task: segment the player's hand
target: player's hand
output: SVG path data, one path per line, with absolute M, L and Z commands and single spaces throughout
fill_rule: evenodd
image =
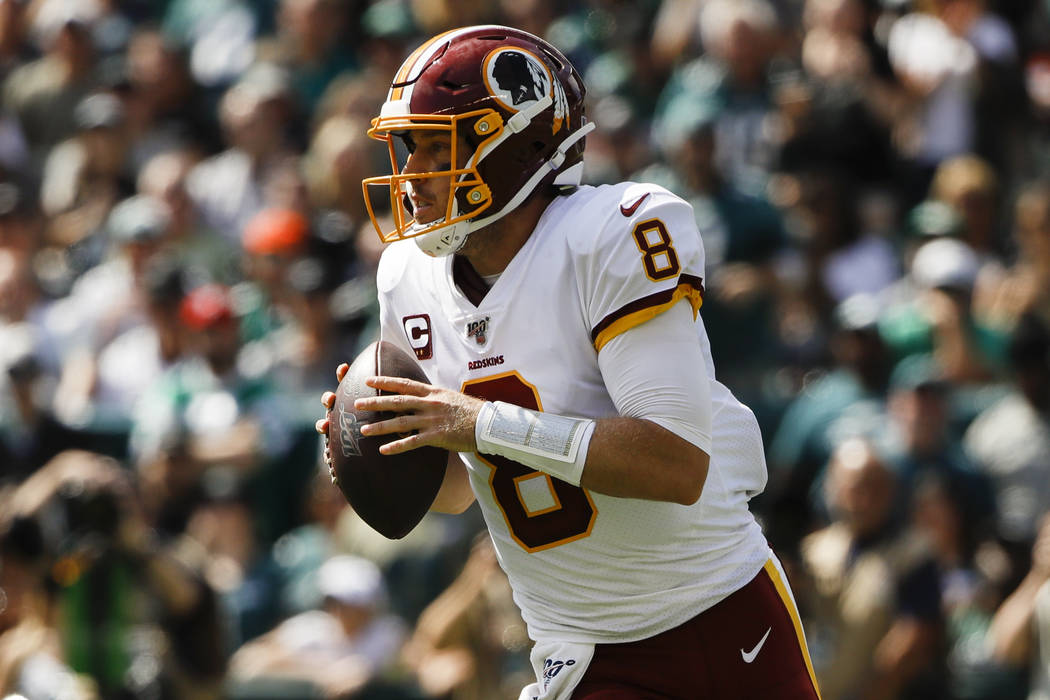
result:
M 330 418 L 335 399 L 335 393 L 331 391 L 327 391 L 322 394 L 321 402 L 325 409 L 325 417 L 315 422 L 315 430 L 324 437 L 324 458 L 330 473 L 332 483 L 338 485 L 338 482 L 331 459 L 328 432 Z M 348 363 L 341 363 L 336 370 L 337 384 L 342 381 L 349 368 Z
M 396 417 L 361 426 L 361 435 L 372 436 L 392 434 L 403 435 L 400 439 L 392 441 L 380 447 L 381 454 L 388 455 L 398 454 L 424 446 L 434 446 L 457 452 L 471 452 L 476 450 L 475 423 L 484 401 L 464 394 L 408 379 L 395 377 L 370 377 L 365 384 L 388 394 L 366 398 L 357 398 L 354 409 L 397 413 Z

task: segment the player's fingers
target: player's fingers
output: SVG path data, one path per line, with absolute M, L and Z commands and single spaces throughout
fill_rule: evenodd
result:
M 349 369 L 349 365 L 346 363 L 342 363 L 337 367 L 336 372 L 337 382 L 341 382 L 344 377 Z
M 409 435 L 397 440 L 394 440 L 380 446 L 379 450 L 381 454 L 389 456 L 406 452 L 430 444 L 428 441 L 429 432 Z
M 322 394 L 321 401 L 322 404 L 326 409 L 331 410 L 334 405 L 336 394 L 330 391 L 327 391 Z
M 431 385 L 405 378 L 397 377 L 377 376 L 366 379 L 366 384 L 370 387 L 394 393 L 416 396 L 426 396 L 434 389 Z
M 361 425 L 361 435 L 371 436 L 409 432 L 419 429 L 425 422 L 420 417 L 413 414 L 400 415 L 386 420 Z
M 360 411 L 377 411 L 403 413 L 418 411 L 426 407 L 420 397 L 400 394 L 357 398 L 354 403 L 354 409 Z
M 315 429 L 317 433 L 323 435 L 327 435 L 329 425 L 329 421 L 327 418 L 318 419 L 315 423 Z

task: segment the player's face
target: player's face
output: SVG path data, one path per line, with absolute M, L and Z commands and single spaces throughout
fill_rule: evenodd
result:
M 457 161 L 457 167 L 461 167 L 467 157 L 465 144 L 461 141 L 453 154 L 451 134 L 446 131 L 414 130 L 406 133 L 403 138 L 409 150 L 409 155 L 402 172 L 406 174 L 422 174 L 436 172 L 446 172 L 452 169 L 453 156 Z M 408 198 L 415 220 L 419 223 L 426 224 L 446 216 L 452 182 L 449 176 L 411 178 L 408 183 Z

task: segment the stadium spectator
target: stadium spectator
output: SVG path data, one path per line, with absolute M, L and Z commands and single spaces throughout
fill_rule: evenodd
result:
M 303 214 L 293 209 L 272 207 L 264 209 L 252 217 L 244 229 L 241 240 L 245 281 L 236 286 L 236 293 L 239 300 L 238 313 L 243 337 L 247 340 L 258 340 L 273 332 L 286 321 L 290 292 L 288 274 L 293 263 L 307 251 L 310 222 Z
M 157 154 L 144 163 L 140 169 L 136 184 L 138 192 L 163 203 L 169 216 L 169 234 L 166 241 L 166 252 L 183 268 L 189 285 L 196 286 L 209 282 L 231 285 L 240 280 L 243 274 L 241 248 L 205 225 L 188 195 L 186 180 L 196 161 L 192 152 L 187 150 L 172 150 Z
M 67 697 L 71 700 L 91 700 L 99 696 L 90 677 L 75 673 L 62 659 L 60 634 L 52 621 L 55 606 L 52 597 L 42 588 L 46 575 L 42 569 L 46 566 L 43 549 L 43 536 L 36 521 L 25 518 L 13 518 L 7 515 L 0 538 L 0 587 L 4 594 L 4 605 L 0 615 L 0 692 L 27 697 Z M 9 499 L 5 499 L 5 511 L 9 504 Z
M 187 190 L 207 226 L 236 244 L 251 218 L 265 207 L 264 185 L 272 172 L 290 154 L 285 134 L 290 116 L 287 103 L 290 88 L 287 75 L 277 67 L 267 64 L 258 64 L 223 94 L 219 108 L 227 149 L 202 161 L 188 174 Z
M 891 525 L 922 530 L 937 546 L 946 637 L 925 670 L 944 673 L 952 700 L 1000 699 L 1045 694 L 1045 674 L 1014 655 L 1007 671 L 981 642 L 995 605 L 1027 577 L 1045 492 L 1045 385 L 1036 327 L 1050 322 L 1050 3 L 1034 0 L 728 0 L 424 2 L 416 0 L 0 0 L 0 480 L 16 491 L 64 447 L 86 448 L 121 461 L 156 541 L 144 539 L 146 549 L 179 553 L 195 572 L 229 573 L 233 547 L 211 551 L 186 533 L 187 523 L 224 523 L 254 542 L 243 578 L 260 601 L 279 601 L 258 618 L 258 632 L 303 609 L 287 602 L 289 570 L 277 562 L 297 546 L 314 543 L 310 571 L 332 552 L 371 559 L 384 573 L 391 608 L 410 625 L 459 573 L 481 519 L 430 516 L 404 540 L 385 541 L 328 489 L 334 515 L 321 526 L 301 508 L 316 472 L 320 450 L 312 427 L 315 387 L 379 333 L 376 266 L 382 247 L 365 209 L 360 180 L 387 156 L 365 133 L 404 58 L 423 36 L 480 21 L 520 26 L 562 48 L 588 85 L 586 184 L 658 179 L 689 200 L 706 246 L 704 318 L 722 383 L 751 403 L 766 437 L 771 483 L 755 506 L 785 560 L 827 517 L 823 471 L 833 448 L 849 435 L 869 435 L 900 476 Z M 306 221 L 305 234 L 286 247 L 247 249 L 242 234 L 256 214 L 291 209 Z M 177 315 L 180 296 L 214 283 L 230 289 L 230 320 L 186 327 Z M 226 427 L 231 395 L 239 413 L 266 427 L 206 443 L 189 414 Z M 29 679 L 63 681 L 75 664 L 58 645 L 44 644 Z M 29 572 L 35 585 L 54 587 L 49 561 L 7 552 L 0 576 Z M 227 374 L 184 394 L 171 379 L 208 366 L 199 343 L 209 344 Z M 994 485 L 977 492 L 995 503 L 994 531 L 976 533 L 983 512 L 967 462 Z M 501 608 L 476 599 L 465 614 L 479 630 L 503 620 Z M 512 687 L 519 670 L 515 651 L 490 681 Z M 375 213 L 389 230 L 398 203 L 383 195 Z M 163 423 L 148 458 L 138 453 L 150 422 Z M 57 599 L 31 596 L 34 620 L 54 611 Z M 188 628 L 180 652 L 211 649 Z M 230 617 L 213 637 L 232 641 L 241 633 Z M 201 675 L 203 694 L 217 692 L 219 669 Z M 110 680 L 73 676 L 87 695 Z M 134 195 L 139 211 L 133 226 L 118 225 Z M 115 612 L 84 626 L 118 626 Z M 167 696 L 193 698 L 189 681 Z M 19 626 L 46 642 L 46 626 Z M 228 449 L 250 438 L 261 450 Z
M 944 372 L 947 379 L 965 386 L 975 386 L 991 381 L 1001 372 L 1004 365 L 1006 338 L 1001 330 L 974 316 L 973 295 L 980 268 L 979 256 L 969 245 L 955 238 L 939 238 L 922 244 L 912 259 L 908 276 L 893 291 L 893 300 L 889 302 L 879 321 L 880 332 L 897 360 L 916 354 L 931 354 Z
M 97 86 L 95 55 L 90 32 L 94 13 L 84 2 L 70 3 L 64 8 L 61 3 L 49 2 L 51 12 L 41 12 L 31 20 L 30 29 L 42 51 L 42 56 L 12 69 L 3 85 L 4 103 L 17 119 L 32 158 L 30 165 L 32 171 L 39 172 L 50 148 L 72 134 L 75 128 L 75 106 Z
M 717 115 L 715 123 L 717 149 L 714 159 L 719 171 L 731 182 L 746 183 L 769 174 L 775 162 L 775 147 L 770 132 L 762 127 L 773 110 L 769 64 L 778 46 L 778 19 L 772 4 L 764 0 L 713 0 L 704 4 L 699 17 L 699 34 L 706 54 L 676 68 L 663 90 L 656 113 L 661 116 L 672 98 L 684 94 L 691 94 Z
M 421 687 L 429 697 L 446 697 L 450 700 L 482 700 L 493 697 L 512 696 L 528 680 L 527 635 L 520 613 L 514 605 L 506 576 L 500 569 L 490 542 L 485 538 L 476 542 L 458 577 L 423 612 L 404 653 L 405 662 L 417 676 Z
M 53 378 L 48 378 L 41 365 L 37 334 L 28 323 L 15 323 L 0 327 L 0 386 L 2 390 L 0 408 L 0 485 L 15 487 L 54 456 L 66 449 L 88 447 L 91 443 L 90 437 L 82 431 L 65 424 L 55 416 L 45 398 L 53 383 Z
M 47 237 L 57 245 L 68 246 L 81 242 L 103 223 L 109 211 L 117 202 L 133 193 L 133 175 L 129 170 L 128 155 L 128 138 L 125 132 L 125 109 L 119 98 L 107 92 L 90 94 L 79 102 L 74 111 L 75 134 L 49 151 L 44 167 L 40 187 L 40 204 L 50 223 L 47 229 Z
M 950 28 L 936 15 L 914 10 L 892 23 L 886 41 L 890 64 L 907 98 L 894 123 L 895 139 L 902 157 L 910 166 L 909 181 L 923 192 L 937 165 L 946 159 L 974 151 L 976 137 L 974 89 L 977 78 L 977 55 L 970 43 L 952 33 Z
M 369 560 L 340 554 L 327 560 L 318 570 L 318 586 L 323 599 L 323 608 L 303 612 L 291 617 L 263 636 L 241 647 L 231 660 L 231 675 L 234 681 L 279 682 L 298 681 L 306 687 L 320 690 L 324 697 L 369 697 L 369 685 L 382 683 L 396 666 L 405 637 L 404 623 L 386 611 L 386 591 L 380 570 Z
M 931 199 L 949 204 L 962 218 L 962 230 L 957 235 L 975 250 L 984 264 L 994 263 L 1005 242 L 998 229 L 999 185 L 997 177 L 988 162 L 976 155 L 960 155 L 942 162 L 934 172 L 929 194 Z
M 799 597 L 808 610 L 809 631 L 814 640 L 813 660 L 824 698 L 831 700 L 854 698 L 933 698 L 943 692 L 936 654 L 941 625 L 940 592 L 936 564 L 925 542 L 903 531 L 903 524 L 892 519 L 896 475 L 869 442 L 853 437 L 837 445 L 828 466 L 827 497 L 832 516 L 831 524 L 805 537 L 801 544 L 801 559 L 805 580 Z
M 279 0 L 276 15 L 277 35 L 261 41 L 257 47 L 257 60 L 267 61 L 283 67 L 288 73 L 290 84 L 295 92 L 297 113 L 307 115 L 312 114 L 330 82 L 343 73 L 357 68 L 357 58 L 346 39 L 349 3 L 344 0 Z
M 1025 316 L 1017 326 L 1010 343 L 1010 361 L 1013 382 L 1009 393 L 977 416 L 970 425 L 964 437 L 964 446 L 991 482 L 997 513 L 997 535 L 1004 541 L 1013 557 L 1013 579 L 1016 583 L 1025 572 L 1032 543 L 1036 537 L 1038 524 L 1050 505 L 1050 425 L 1046 419 L 1050 408 L 1050 330 L 1035 316 Z
M 144 196 L 135 196 L 122 201 L 108 214 L 105 230 L 109 243 L 109 252 L 104 261 L 79 276 L 68 295 L 53 312 L 70 321 L 70 326 L 63 339 L 67 344 L 63 354 L 63 370 L 59 390 L 65 400 L 56 404 L 66 420 L 88 423 L 93 420 L 97 386 L 98 354 L 124 331 L 148 323 L 148 271 L 162 250 L 169 231 L 169 217 L 163 204 Z M 127 408 L 132 399 L 125 399 L 115 411 L 125 411 L 123 416 L 115 415 L 114 420 L 127 420 Z M 104 422 L 108 416 L 99 416 Z
M 1016 667 L 1030 666 L 1032 679 L 1031 692 L 1028 696 L 1029 700 L 1041 700 L 1050 694 L 1050 584 L 1050 517 L 1044 516 L 1041 520 L 1031 554 L 1031 567 L 1019 585 L 997 610 L 989 632 L 989 636 L 995 657 L 1001 661 Z
M 938 363 L 929 355 L 915 355 L 904 359 L 895 367 L 890 377 L 887 406 L 887 421 L 880 446 L 898 477 L 901 487 L 897 492 L 905 498 L 900 502 L 901 514 L 912 509 L 908 499 L 914 486 L 929 479 L 937 479 L 952 485 L 950 496 L 959 508 L 967 513 L 968 524 L 976 530 L 991 529 L 996 508 L 988 479 L 976 466 L 965 452 L 952 413 L 952 387 Z
M 944 628 L 945 681 L 948 697 L 972 700 L 1022 700 L 1026 683 L 1025 674 L 996 658 L 988 636 L 993 617 L 1009 584 L 1002 577 L 1003 569 L 996 566 L 1000 552 L 983 518 L 970 518 L 967 503 L 972 502 L 973 495 L 967 492 L 965 483 L 957 483 L 950 474 L 928 473 L 913 481 L 909 493 L 911 527 L 915 535 L 928 543 L 937 562 Z
M 870 423 L 871 418 L 882 414 L 891 364 L 887 350 L 877 331 L 877 304 L 871 297 L 860 296 L 844 301 L 836 311 L 834 332 L 830 340 L 833 363 L 825 371 L 809 375 L 797 395 L 787 407 L 768 448 L 770 481 L 760 503 L 770 521 L 768 530 L 774 542 L 781 542 L 785 551 L 796 550 L 800 537 L 815 528 L 823 516 L 820 484 L 838 435 L 836 424 L 841 426 L 843 421 Z
M 60 646 L 56 659 L 89 679 L 99 696 L 169 692 L 179 697 L 217 698 L 227 656 L 221 650 L 222 633 L 214 594 L 180 540 L 156 539 L 138 505 L 130 474 L 114 460 L 90 452 L 70 450 L 57 455 L 12 492 L 4 510 L 5 523 L 15 525 L 26 520 L 40 527 L 41 541 L 34 560 L 38 577 L 32 596 L 48 607 L 38 610 L 46 626 L 51 626 Z M 52 663 L 39 671 L 62 674 L 61 664 Z M 37 681 L 59 681 L 44 677 Z
M 1034 314 L 1050 325 L 1050 183 L 1040 180 L 1024 184 L 1014 203 L 1014 228 L 1012 238 L 1016 251 L 1016 258 L 1003 274 L 986 281 L 978 287 L 975 299 L 975 311 L 991 325 L 1009 328 L 1028 312 Z
M 278 502 L 253 513 L 264 541 L 272 542 L 274 525 L 291 516 L 281 505 L 295 502 L 296 494 L 279 489 L 272 493 L 267 487 L 268 480 L 281 476 L 280 461 L 292 447 L 292 428 L 288 423 L 284 402 L 270 377 L 248 372 L 237 363 L 242 344 L 228 289 L 216 285 L 205 285 L 190 292 L 182 301 L 179 311 L 180 319 L 190 332 L 187 355 L 170 368 L 141 396 L 135 410 L 130 447 L 132 461 L 153 481 L 167 485 L 169 506 L 194 497 L 208 473 L 232 471 L 239 481 L 250 477 L 260 480 L 254 496 L 261 499 L 276 498 Z

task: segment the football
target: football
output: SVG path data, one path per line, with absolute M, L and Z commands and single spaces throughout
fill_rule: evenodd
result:
M 393 417 L 393 413 L 355 410 L 354 403 L 357 398 L 376 396 L 380 392 L 364 383 L 371 376 L 393 376 L 428 382 L 426 375 L 412 357 L 388 342 L 378 341 L 369 345 L 354 359 L 337 389 L 328 429 L 330 459 L 343 495 L 365 522 L 388 539 L 399 539 L 409 533 L 424 516 L 436 497 L 444 476 L 449 455 L 447 450 L 427 446 L 396 455 L 383 455 L 378 451 L 382 445 L 398 438 L 390 435 L 361 436 L 361 426 Z

